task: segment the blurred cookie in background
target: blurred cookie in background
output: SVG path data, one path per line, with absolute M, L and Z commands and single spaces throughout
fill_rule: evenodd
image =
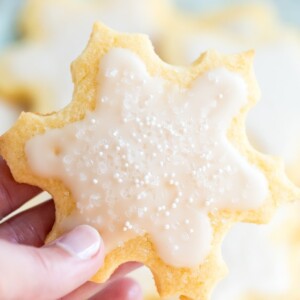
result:
M 298 291 L 295 287 L 294 282 L 296 279 L 291 263 L 291 259 L 290 255 L 294 248 L 293 242 L 282 237 L 287 234 L 292 211 L 296 210 L 299 215 L 299 204 L 289 204 L 279 209 L 269 224 L 264 225 L 248 224 L 244 223 L 237 224 L 233 227 L 224 241 L 222 250 L 225 261 L 228 267 L 229 273 L 216 287 L 211 300 L 243 300 L 245 299 L 258 300 L 260 296 L 264 299 L 285 299 L 296 300 Z
M 18 12 L 21 8 L 22 4 L 23 3 L 19 0 L 12 1 L 8 0 L 2 0 L 0 3 L 0 53 L 4 47 L 18 36 L 16 25 L 18 17 Z M 0 135 L 7 131 L 14 123 L 18 117 L 21 111 L 21 107 L 19 107 L 0 97 Z
M 21 109 L 13 105 L 8 103 L 2 99 L 0 99 L 0 135 L 1 135 L 7 131 L 14 123 L 17 119 L 21 110 Z
M 116 30 L 128 32 L 139 32 L 148 34 L 156 45 L 160 40 L 160 25 L 168 19 L 165 15 L 167 0 L 133 0 L 125 1 L 115 0 L 111 1 L 91 0 L 84 1 L 64 0 L 27 0 L 22 11 L 21 28 L 24 35 L 21 40 L 3 50 L 0 59 L 0 95 L 15 102 L 21 102 L 25 100 L 30 110 L 44 113 L 60 109 L 67 105 L 72 97 L 73 85 L 70 73 L 70 64 L 83 50 L 88 40 L 94 22 L 99 20 Z
M 237 5 L 229 6 L 223 10 L 218 10 L 207 13 L 184 13 L 178 9 L 171 22 L 173 30 L 166 30 L 161 50 L 161 55 L 164 60 L 171 64 L 188 65 L 198 58 L 200 54 L 210 49 L 214 49 L 226 53 L 236 53 L 254 48 L 270 40 L 277 31 L 278 25 L 274 8 L 268 5 L 250 4 L 245 5 Z

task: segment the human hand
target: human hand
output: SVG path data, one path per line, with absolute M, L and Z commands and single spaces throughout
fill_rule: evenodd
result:
M 97 284 L 86 281 L 102 266 L 104 255 L 104 245 L 97 231 L 91 227 L 86 225 L 79 226 L 50 244 L 44 246 L 44 241 L 54 222 L 55 217 L 53 200 L 52 200 L 21 213 L 0 224 L 0 299 L 60 299 L 69 300 L 90 298 L 94 300 L 135 300 L 142 299 L 142 294 L 139 285 L 131 279 L 122 277 L 128 272 L 137 267 L 138 263 L 129 263 L 122 266 L 114 273 L 109 281 L 104 284 Z M 0 156 L 0 220 L 18 208 L 41 191 L 38 188 L 15 182 L 4 160 Z

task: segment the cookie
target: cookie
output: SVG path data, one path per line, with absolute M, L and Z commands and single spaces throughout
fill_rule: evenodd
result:
M 287 296 L 291 288 L 292 280 L 291 271 L 289 261 L 289 251 L 290 247 L 289 243 L 281 241 L 279 237 L 279 232 L 286 232 L 287 222 L 290 217 L 290 210 L 295 208 L 294 203 L 291 208 L 288 206 L 279 208 L 269 224 L 260 225 L 243 223 L 236 224 L 227 235 L 224 241 L 222 251 L 225 262 L 228 267 L 229 273 L 216 287 L 212 296 L 211 300 L 242 300 L 249 297 L 249 299 L 255 300 L 254 294 L 259 293 L 267 299 L 284 295 Z
M 70 63 L 82 52 L 87 42 L 94 22 L 100 20 L 117 30 L 128 32 L 142 32 L 148 34 L 155 43 L 159 44 L 160 34 L 160 28 L 164 13 L 163 4 L 167 1 L 155 0 L 132 0 L 128 1 L 116 0 L 109 1 L 93 0 L 80 1 L 66 0 L 27 0 L 22 16 L 21 29 L 24 34 L 22 40 L 7 48 L 0 56 L 0 94 L 6 98 L 26 105 L 30 111 L 43 112 L 51 112 L 62 108 L 71 101 L 73 88 L 69 70 Z M 157 8 L 159 2 L 160 9 Z
M 220 253 L 220 245 L 225 232 L 237 221 L 266 222 L 278 204 L 299 197 L 299 190 L 285 177 L 283 164 L 280 160 L 260 154 L 252 148 L 245 135 L 244 122 L 247 111 L 255 102 L 259 95 L 252 68 L 253 52 L 227 56 L 211 51 L 204 54 L 189 68 L 173 67 L 161 61 L 154 51 L 149 39 L 142 35 L 120 34 L 97 23 L 85 52 L 71 65 L 75 87 L 72 103 L 59 112 L 42 116 L 30 113 L 23 113 L 13 128 L 0 139 L 0 152 L 8 163 L 16 180 L 36 185 L 47 191 L 54 197 L 56 208 L 56 221 L 48 240 L 52 240 L 77 224 L 88 223 L 97 228 L 105 241 L 107 251 L 104 265 L 94 277 L 93 281 L 104 282 L 119 265 L 127 261 L 140 261 L 149 267 L 154 276 L 160 296 L 179 295 L 186 299 L 207 299 L 214 285 L 224 274 L 225 270 Z

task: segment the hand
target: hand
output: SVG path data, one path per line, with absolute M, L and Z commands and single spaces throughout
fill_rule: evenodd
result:
M 44 246 L 44 241 L 54 222 L 55 217 L 53 200 L 51 200 L 19 214 L 0 224 L 0 299 L 73 299 L 86 299 L 92 297 L 93 300 L 133 300 L 142 299 L 142 294 L 139 285 L 131 279 L 122 277 L 128 272 L 137 267 L 138 263 L 129 263 L 122 266 L 116 271 L 109 281 L 104 284 L 97 284 L 86 281 L 102 266 L 104 255 L 104 245 L 98 232 L 90 226 L 84 225 L 79 226 L 50 244 Z M 4 160 L 0 156 L 0 220 L 18 208 L 31 198 L 41 192 L 38 188 L 15 182 Z

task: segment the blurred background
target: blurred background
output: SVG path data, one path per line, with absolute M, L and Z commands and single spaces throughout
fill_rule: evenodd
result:
M 256 0 L 251 1 L 249 0 L 213 0 L 209 1 L 201 0 L 175 0 L 178 5 L 184 9 L 188 10 L 205 11 L 209 11 L 213 10 L 227 7 L 231 5 L 241 4 L 254 3 L 260 4 L 264 2 L 265 3 L 270 4 L 275 6 L 279 12 L 282 19 L 283 20 L 291 24 L 300 25 L 299 13 L 300 9 L 300 2 L 297 0 L 271 0 L 267 1 L 261 0 L 262 1 Z
M 197 58 L 202 52 L 212 48 L 225 53 L 232 53 L 255 48 L 254 68 L 261 91 L 261 102 L 251 111 L 247 124 L 247 130 L 251 143 L 261 151 L 282 157 L 285 161 L 287 171 L 291 180 L 300 186 L 300 92 L 300 0 L 253 1 L 241 0 L 91 0 L 0 0 L 0 135 L 13 124 L 22 109 L 41 112 L 47 112 L 63 108 L 71 100 L 73 87 L 69 68 L 70 64 L 80 53 L 84 49 L 94 21 L 99 20 L 119 31 L 142 32 L 149 35 L 158 54 L 169 63 L 187 65 Z M 222 251 L 229 270 L 228 276 L 219 284 L 213 294 L 212 300 L 271 300 L 277 299 L 300 300 L 300 204 L 295 204 L 281 207 L 269 225 L 236 224 L 225 239 Z M 145 299 L 158 299 L 151 274 L 148 269 L 144 268 L 131 275 L 142 283 L 145 293 Z M 48 197 L 44 195 L 36 203 Z
M 190 12 L 190 11 L 202 13 L 205 12 L 209 12 L 222 9 L 234 4 L 256 3 L 260 4 L 263 2 L 275 6 L 282 20 L 287 23 L 300 26 L 300 20 L 299 16 L 300 6 L 300 1 L 296 0 L 260 0 L 262 1 L 256 0 L 251 1 L 249 0 L 212 0 L 208 1 L 204 0 L 173 0 L 173 3 L 183 10 Z M 4 46 L 7 43 L 19 37 L 19 31 L 17 27 L 18 17 L 22 7 L 25 5 L 26 0 L 0 0 L 0 47 Z

